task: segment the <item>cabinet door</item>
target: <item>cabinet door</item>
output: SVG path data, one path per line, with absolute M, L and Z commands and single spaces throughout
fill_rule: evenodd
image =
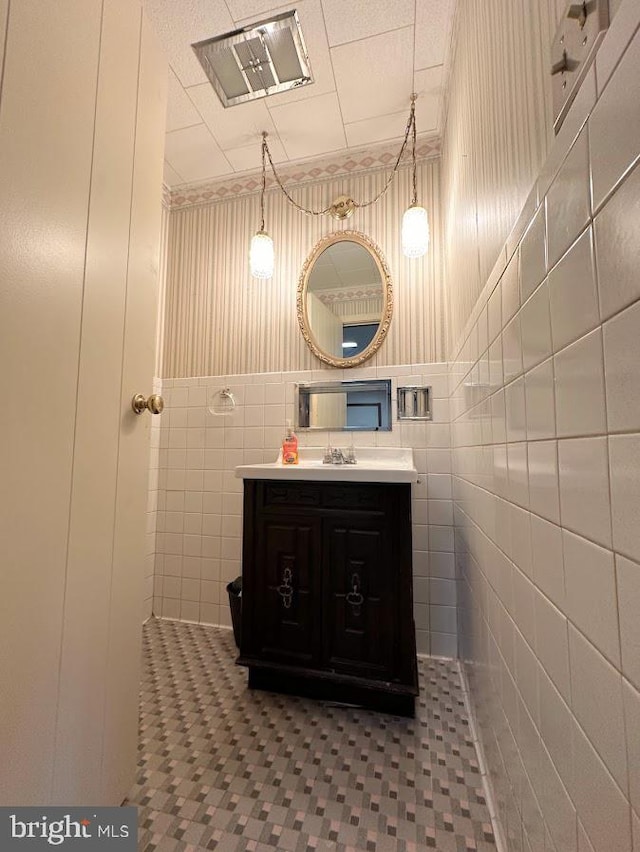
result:
M 397 618 L 397 573 L 391 559 L 391 532 L 383 517 L 363 514 L 348 513 L 345 520 L 326 520 L 323 535 L 324 557 L 324 665 L 335 671 L 380 679 L 392 679 L 395 669 Z
M 290 520 L 264 516 L 258 520 L 255 568 L 250 606 L 253 615 L 249 653 L 258 655 L 262 658 L 297 665 L 311 665 L 318 660 L 320 617 L 319 565 L 317 560 L 320 549 L 320 524 L 316 518 Z

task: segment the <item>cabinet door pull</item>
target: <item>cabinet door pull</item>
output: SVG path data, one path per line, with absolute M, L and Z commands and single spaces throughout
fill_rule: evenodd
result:
M 347 603 L 353 608 L 353 613 L 356 617 L 360 615 L 361 607 L 364 601 L 364 597 L 360 590 L 360 576 L 355 572 L 351 577 L 351 590 L 347 593 L 346 598 Z
M 285 567 L 283 574 L 282 584 L 277 588 L 277 592 L 281 599 L 285 609 L 290 609 L 292 604 L 293 594 L 293 589 L 292 585 L 293 579 L 293 570 L 289 567 Z

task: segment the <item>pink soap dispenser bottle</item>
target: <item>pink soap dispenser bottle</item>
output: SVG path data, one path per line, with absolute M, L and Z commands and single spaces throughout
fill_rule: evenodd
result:
M 282 462 L 286 465 L 298 464 L 298 440 L 292 428 L 290 419 L 286 423 L 286 431 L 282 446 Z

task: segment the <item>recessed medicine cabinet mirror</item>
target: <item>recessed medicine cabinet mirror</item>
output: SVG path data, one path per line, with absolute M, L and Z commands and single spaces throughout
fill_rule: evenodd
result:
M 299 384 L 297 390 L 297 429 L 341 431 L 390 431 L 392 427 L 391 402 L 391 380 L 371 380 Z
M 385 339 L 391 320 L 393 306 L 392 285 L 389 270 L 379 248 L 364 234 L 348 230 L 331 234 L 317 243 L 304 264 L 299 280 L 297 298 L 297 315 L 303 337 L 314 355 L 329 365 L 342 368 L 358 366 L 372 357 Z

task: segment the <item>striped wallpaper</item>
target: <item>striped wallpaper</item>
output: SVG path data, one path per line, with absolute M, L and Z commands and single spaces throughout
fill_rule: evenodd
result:
M 340 223 L 327 216 L 307 216 L 294 209 L 277 190 L 266 193 L 266 227 L 275 242 L 276 264 L 274 278 L 265 282 L 251 278 L 248 267 L 248 249 L 251 236 L 259 227 L 259 195 L 243 196 L 215 203 L 174 210 L 165 214 L 166 264 L 158 375 L 165 378 L 316 369 L 324 367 L 308 350 L 299 331 L 296 315 L 296 295 L 299 271 L 315 243 L 330 232 L 349 228 L 364 232 L 380 246 L 391 271 L 394 289 L 394 314 L 389 334 L 369 366 L 443 361 L 445 340 L 441 258 L 442 234 L 440 222 L 440 160 L 434 159 L 418 164 L 418 198 L 430 214 L 431 246 L 426 257 L 411 261 L 403 257 L 400 245 L 400 219 L 410 199 L 411 169 L 401 168 L 385 198 L 370 207 L 356 211 L 351 218 Z M 382 170 L 292 188 L 292 195 L 300 204 L 317 209 L 326 205 L 343 193 L 362 201 L 378 194 L 389 173 Z
M 395 310 L 391 330 L 373 365 L 442 361 L 458 338 L 546 156 L 552 137 L 551 94 L 548 61 L 549 47 L 565 0 L 458 0 L 442 159 L 425 160 L 418 166 L 419 196 L 431 214 L 432 248 L 427 258 L 410 262 L 402 256 L 399 244 L 400 220 L 410 194 L 410 170 L 404 167 L 385 199 L 341 224 L 328 217 L 308 217 L 289 206 L 278 191 L 267 191 L 266 225 L 276 244 L 276 274 L 270 282 L 258 283 L 248 274 L 248 244 L 259 223 L 257 194 L 171 210 L 166 215 L 166 279 L 157 374 L 164 377 L 324 368 L 306 348 L 298 330 L 294 305 L 299 268 L 317 240 L 336 229 L 351 228 L 365 232 L 381 246 L 394 279 Z M 325 206 L 342 193 L 365 199 L 379 191 L 389 171 L 381 170 L 299 185 L 291 190 L 297 201 L 307 206 Z
M 449 86 L 442 161 L 443 216 L 448 298 L 448 353 L 452 350 L 474 306 L 547 155 L 553 133 L 549 55 L 552 38 L 566 0 L 459 0 L 456 16 L 454 50 Z

